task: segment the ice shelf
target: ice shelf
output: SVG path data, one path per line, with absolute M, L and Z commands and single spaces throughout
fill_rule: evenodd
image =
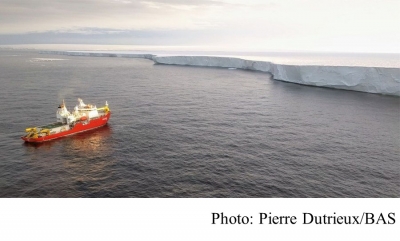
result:
M 158 64 L 196 66 L 230 68 L 258 71 L 270 73 L 274 79 L 299 84 L 357 91 L 390 95 L 400 96 L 400 68 L 341 66 L 294 65 L 277 64 L 270 62 L 249 60 L 233 57 L 199 56 L 159 56 L 151 54 L 143 54 L 121 53 L 74 51 L 40 51 L 44 54 L 53 54 L 77 56 L 110 57 L 143 58 L 152 60 Z

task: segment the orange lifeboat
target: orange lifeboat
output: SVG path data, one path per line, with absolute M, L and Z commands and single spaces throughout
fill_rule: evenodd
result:
M 84 121 L 88 119 L 87 118 L 86 116 L 82 116 L 80 119 L 80 121 Z

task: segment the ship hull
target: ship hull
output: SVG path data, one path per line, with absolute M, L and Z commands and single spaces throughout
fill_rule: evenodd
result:
M 111 112 L 106 113 L 108 114 L 98 117 L 100 118 L 89 120 L 91 121 L 86 124 L 83 122 L 76 123 L 74 127 L 68 130 L 61 132 L 44 136 L 43 137 L 31 138 L 27 138 L 26 136 L 22 136 L 21 139 L 22 139 L 26 142 L 38 143 L 52 140 L 66 136 L 73 135 L 78 133 L 83 132 L 101 127 L 107 124 L 107 123 L 110 118 Z

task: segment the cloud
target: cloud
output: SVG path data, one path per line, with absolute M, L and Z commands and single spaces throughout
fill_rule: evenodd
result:
M 227 39 L 222 40 L 218 34 L 221 30 L 122 30 L 95 28 L 85 28 L 73 30 L 64 31 L 52 31 L 33 33 L 0 35 L 0 45 L 15 44 L 63 44 L 67 43 L 74 44 L 113 44 L 136 45 L 191 45 L 195 44 L 200 45 L 215 43 L 224 43 Z M 223 34 L 228 38 L 232 38 L 231 34 L 227 33 Z
M 280 0 L 135 0 L 18 0 L 0 0 L 0 43 L 21 42 L 37 42 L 76 43 L 80 41 L 86 43 L 95 43 L 136 44 L 144 42 L 148 44 L 162 44 L 161 42 L 180 44 L 196 44 L 200 42 L 219 44 L 229 43 L 236 46 L 251 45 L 266 48 L 279 48 L 350 49 L 358 45 L 362 49 L 369 49 L 368 43 L 373 43 L 374 48 L 388 49 L 396 47 L 400 41 L 400 32 L 394 30 L 398 29 L 400 2 L 391 0 L 368 1 L 360 0 L 306 0 L 302 1 Z
M 203 16 L 207 16 L 209 11 L 216 7 L 228 6 L 226 3 L 215 1 L 185 1 L 181 0 L 163 1 L 159 0 L 155 1 L 148 0 L 144 1 L 114 0 L 103 1 L 85 0 L 76 1 L 54 0 L 50 1 L 44 0 L 26 0 L 20 1 L 0 0 L 0 13 L 2 25 L 0 33 L 6 34 L 15 33 L 42 32 L 60 29 L 89 28 L 140 29 L 192 29 L 205 27 L 204 24 L 197 25 L 198 19 L 202 19 L 202 22 L 208 21 Z

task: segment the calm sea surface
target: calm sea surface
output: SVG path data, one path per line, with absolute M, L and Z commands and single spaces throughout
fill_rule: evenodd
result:
M 304 86 L 272 80 L 265 73 L 217 68 L 208 68 L 154 65 L 152 61 L 143 59 L 81 57 L 42 55 L 35 51 L 0 50 L 0 94 L 1 98 L 0 131 L 0 197 L 400 197 L 400 98 L 356 92 Z M 54 122 L 58 104 L 63 98 L 71 110 L 80 96 L 85 102 L 102 106 L 107 99 L 112 112 L 109 124 L 102 128 L 38 145 L 25 144 L 20 138 L 26 127 Z

